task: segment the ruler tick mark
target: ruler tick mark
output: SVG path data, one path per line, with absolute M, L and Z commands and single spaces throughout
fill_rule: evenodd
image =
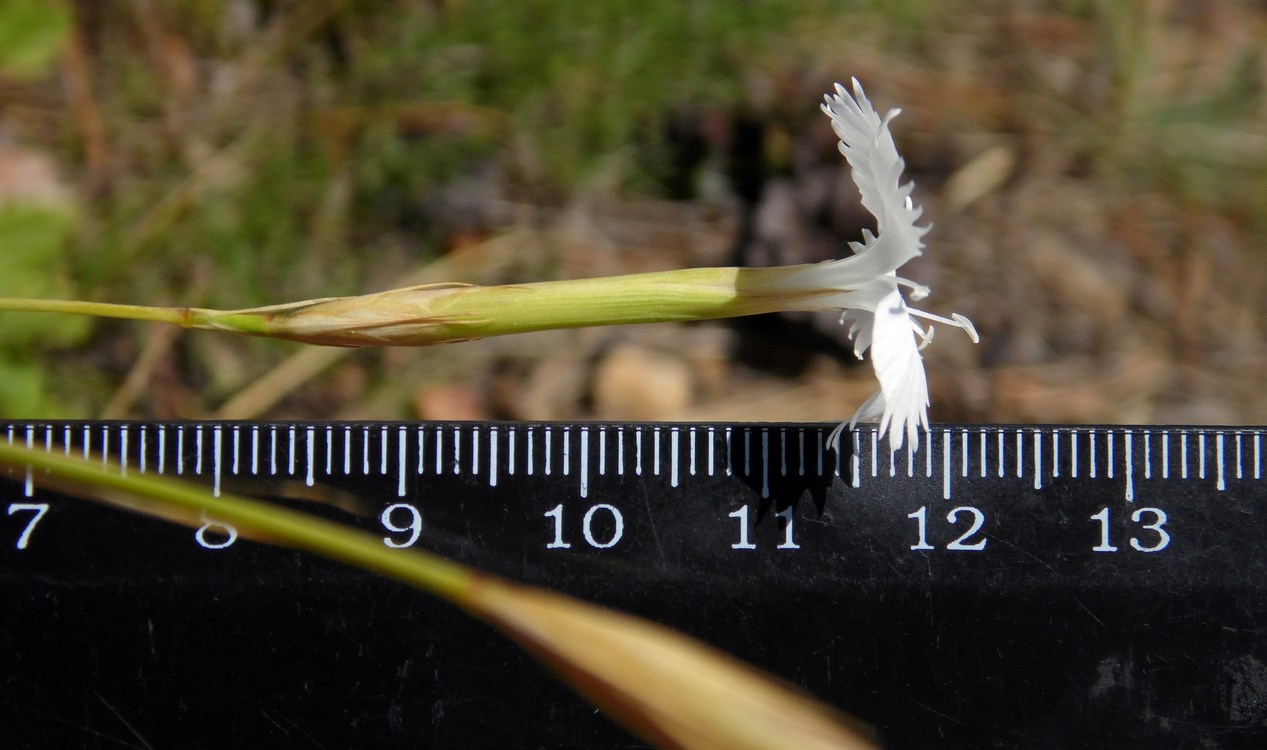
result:
M 852 452 L 850 463 L 851 469 L 851 483 L 854 488 L 860 487 L 861 479 L 860 461 L 861 435 L 859 431 L 855 429 L 850 431 Z M 840 438 L 838 435 L 837 442 L 838 469 L 839 467 L 839 442 Z M 872 433 L 873 439 L 873 447 L 876 443 L 875 440 L 877 433 L 873 429 Z M 890 450 L 890 458 L 892 462 L 893 454 Z
M 534 472 L 534 431 L 532 427 L 529 427 L 527 433 L 527 473 L 530 477 Z
M 689 443 L 689 473 L 692 477 L 696 475 L 696 461 L 697 457 L 696 446 L 696 428 L 692 427 L 688 429 Z
M 544 473 L 548 476 L 551 474 L 552 464 L 551 427 L 546 427 L 544 431 L 545 451 Z
M 1114 478 L 1115 466 L 1115 448 L 1114 433 L 1111 431 L 1107 431 L 1105 436 L 1106 450 L 1106 472 L 1109 479 Z
M 805 476 L 805 439 L 804 428 L 798 428 L 798 476 Z
M 579 466 L 580 488 L 581 497 L 586 498 L 588 495 L 588 428 L 581 426 L 580 433 Z
M 949 499 L 951 496 L 951 467 L 950 434 L 949 430 L 943 430 L 943 444 L 942 448 L 943 454 L 943 489 L 943 499 Z
M 1052 462 L 1051 467 L 1053 479 L 1059 478 L 1060 474 L 1059 457 L 1060 448 L 1059 447 L 1059 430 L 1053 429 L 1051 433 L 1052 453 Z
M 1198 464 L 1199 478 L 1203 480 L 1206 478 L 1206 433 L 1203 431 L 1198 434 L 1198 449 L 1199 459 Z
M 679 467 L 679 428 L 674 427 L 670 429 L 670 463 L 671 467 L 670 474 L 670 483 L 672 487 L 678 487 Z
M 762 429 L 761 433 L 762 453 L 762 498 L 769 498 L 769 436 L 768 429 Z
M 460 472 L 461 446 L 460 432 L 458 426 L 452 427 L 454 448 L 453 449 L 453 474 L 457 476 Z
M 158 436 L 157 439 L 157 474 L 164 474 L 165 464 L 165 449 L 166 445 L 165 432 L 165 425 L 159 425 L 157 429 Z M 67 428 L 67 436 L 69 432 L 69 428 Z
M 139 443 L 139 470 L 142 474 L 146 473 L 147 467 L 147 426 L 143 424 L 140 428 Z M 50 449 L 51 435 L 51 428 L 46 428 L 46 444 L 45 448 L 47 452 Z
M 643 431 L 642 427 L 635 427 L 634 431 L 635 443 L 635 472 L 637 476 L 641 476 L 643 472 Z
M 1004 477 L 1005 473 L 1004 440 L 1004 431 L 1000 429 L 997 434 L 997 476 L 1000 478 Z
M 1243 478 L 1243 472 L 1242 439 L 1242 434 L 1239 430 L 1236 434 L 1236 477 L 1238 480 Z
M 965 429 L 961 434 L 961 477 L 967 478 L 969 471 L 969 444 L 968 433 Z
M 473 426 L 472 431 L 472 462 L 471 475 L 478 476 L 480 469 L 479 436 L 479 426 Z
M 733 473 L 733 468 L 732 453 L 733 449 L 732 438 L 732 428 L 728 427 L 725 430 L 726 460 L 726 476 L 731 476 Z
M 176 450 L 177 454 L 176 458 L 178 475 L 183 475 L 184 467 L 184 441 L 185 429 L 183 425 L 177 426 L 177 443 Z M 84 434 L 87 436 L 87 429 Z
M 564 476 L 568 476 L 570 472 L 570 427 L 564 427 L 562 435 L 562 472 Z
M 443 474 L 443 429 L 438 426 L 435 430 L 434 472 L 436 475 Z
M 580 430 L 580 497 L 589 497 L 589 427 L 582 427 Z
M 379 475 L 385 477 L 388 473 L 389 437 L 389 429 L 385 426 L 379 427 L 379 436 L 380 462 Z
M 288 428 L 288 475 L 293 477 L 296 473 L 297 449 L 296 428 L 293 425 Z
M 1016 433 L 1016 478 L 1023 478 L 1024 474 L 1023 469 L 1023 450 L 1024 444 L 1023 439 L 1024 435 L 1022 430 L 1018 429 Z
M 220 424 L 213 427 L 213 496 L 220 496 L 221 478 L 222 433 Z
M 129 429 L 127 425 L 120 425 L 120 470 L 122 475 L 127 475 L 128 465 L 128 447 Z
M 1169 431 L 1162 432 L 1162 479 L 1169 479 L 1170 456 L 1169 455 Z
M 33 471 L 29 464 L 26 468 L 24 476 L 24 497 L 32 497 L 34 493 Z M 26 449 L 31 450 L 33 442 L 33 427 L 27 425 L 26 432 Z M 9 429 L 9 443 L 12 444 L 12 426 Z
M 370 444 L 369 427 L 362 428 L 361 442 L 362 446 L 362 474 L 368 476 L 370 471 Z
M 490 426 L 489 435 L 489 481 L 490 487 L 496 487 L 498 479 L 498 429 L 496 425 Z
M 1089 476 L 1093 479 L 1097 477 L 1097 457 L 1096 432 L 1092 430 L 1088 432 L 1089 440 Z
M 625 471 L 624 449 L 625 445 L 624 426 L 617 427 L 617 471 L 619 476 L 623 476 Z
M 779 432 L 780 452 L 780 457 L 781 461 L 780 468 L 780 476 L 787 476 L 787 437 L 785 428 L 780 428 Z
M 1144 478 L 1147 480 L 1151 479 L 1151 432 L 1145 429 L 1144 436 Z
M 1180 479 L 1187 479 L 1187 432 L 1180 432 Z
M 1133 502 L 1134 498 L 1133 471 L 1133 433 L 1127 429 L 1124 434 L 1124 456 L 1126 480 L 1125 499 L 1129 502 Z
M 1078 431 L 1075 429 L 1070 431 L 1070 473 L 1072 478 L 1078 478 Z
M 1034 475 L 1033 484 L 1034 490 L 1041 490 L 1042 486 L 1042 435 L 1041 430 L 1035 429 L 1033 435 L 1034 465 L 1033 468 Z
M 406 494 L 406 477 L 408 432 L 406 426 L 399 426 L 397 435 L 398 441 L 398 448 L 397 465 L 398 480 L 397 493 L 398 497 L 404 497 Z M 311 446 L 311 432 L 309 438 Z M 311 471 L 309 471 L 309 478 L 311 478 Z
M 599 476 L 605 476 L 606 472 L 606 447 L 607 427 L 599 427 Z
M 988 471 L 988 440 L 986 430 L 982 429 L 979 434 L 980 474 L 980 478 L 986 478 Z
M 101 462 L 103 467 L 107 464 L 110 448 L 110 434 L 108 425 L 102 425 L 102 441 Z
M 507 473 L 513 476 L 515 473 L 515 456 L 516 452 L 515 427 L 509 426 L 507 432 L 507 437 L 508 447 L 507 445 L 508 458 Z
M 1216 489 L 1219 491 L 1225 491 L 1226 487 L 1225 472 L 1224 433 L 1221 431 L 1215 435 L 1216 447 Z
M 306 453 L 305 484 L 310 487 L 315 485 L 315 428 L 309 425 L 306 429 L 306 438 L 305 445 Z

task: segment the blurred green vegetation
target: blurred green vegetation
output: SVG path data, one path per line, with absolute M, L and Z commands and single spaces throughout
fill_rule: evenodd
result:
M 1159 189 L 1227 213 L 1259 236 L 1267 236 L 1267 150 L 1262 147 L 1264 46 L 1241 44 L 1236 59 L 1206 66 L 1198 46 L 1177 62 L 1153 3 L 1067 0 L 1026 11 L 990 11 L 970 2 L 769 0 L 735 3 L 654 0 L 493 2 L 488 0 L 185 3 L 172 0 L 76 5 L 10 0 L 0 5 L 0 130 L 14 143 L 53 155 L 81 208 L 26 215 L 17 206 L 0 227 L 6 273 L 1 292 L 138 302 L 236 307 L 364 291 L 389 284 L 423 261 L 443 254 L 467 230 L 461 212 L 435 199 L 458 182 L 492 194 L 482 202 L 561 207 L 577 196 L 605 189 L 657 195 L 675 166 L 665 126 L 679 111 L 741 113 L 761 119 L 814 116 L 812 97 L 800 102 L 799 84 L 862 73 L 899 79 L 905 91 L 937 91 L 940 80 L 960 79 L 1015 95 L 1011 114 L 959 112 L 961 119 L 1034 129 L 1083 150 L 1091 175 L 1120 191 Z M 5 376 L 0 415 L 73 413 L 108 396 L 36 374 L 48 350 L 83 344 L 84 324 L 4 317 L 0 360 Z M 1085 85 L 1063 91 L 1046 89 L 1008 29 L 1024 15 L 1059 30 Z M 136 352 L 109 335 L 120 327 L 101 326 L 88 357 L 120 366 Z M 1194 91 L 1175 85 L 1192 68 L 1207 85 Z M 963 62 L 971 44 L 997 53 Z M 1093 37 L 1088 50 L 1074 47 L 1085 30 Z M 1157 85 L 1158 71 L 1172 70 L 1171 85 Z M 1033 114 L 1036 96 L 1057 102 Z M 267 358 L 269 347 L 248 344 L 251 352 Z M 194 371 L 195 383 L 216 380 Z

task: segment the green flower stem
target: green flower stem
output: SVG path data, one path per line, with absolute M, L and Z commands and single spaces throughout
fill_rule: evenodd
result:
M 281 507 L 230 495 L 214 496 L 205 488 L 172 480 L 125 473 L 101 467 L 101 463 L 0 442 L 0 466 L 17 473 L 29 468 L 49 474 L 38 479 L 42 485 L 82 497 L 96 499 L 130 510 L 148 513 L 191 526 L 200 526 L 209 519 L 232 525 L 242 537 L 310 551 L 409 583 L 463 607 L 469 606 L 481 575 L 435 555 L 419 550 L 395 550 L 386 548 L 380 539 L 337 523 Z
M 804 265 L 774 268 L 703 268 L 599 278 L 496 286 L 444 284 L 406 288 L 353 297 L 342 297 L 231 311 L 13 299 L 0 299 L 0 310 L 47 311 L 168 322 L 188 328 L 227 331 L 307 343 L 340 346 L 417 346 L 560 328 L 716 319 L 783 311 L 823 309 L 833 289 L 807 289 L 783 282 L 814 267 Z

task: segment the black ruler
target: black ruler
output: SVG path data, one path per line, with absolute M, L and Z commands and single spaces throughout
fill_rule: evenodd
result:
M 548 587 L 670 624 L 793 682 L 875 726 L 886 747 L 1263 747 L 1267 741 L 1267 487 L 1264 477 L 1264 428 L 934 425 L 917 447 L 892 452 L 873 428 L 858 429 L 829 444 L 832 425 L 801 424 L 0 422 L 0 441 L 97 457 L 114 471 L 175 475 L 221 491 L 264 496 L 375 531 L 388 547 L 420 546 L 520 581 Z M 637 745 L 491 630 L 419 592 L 306 555 L 247 542 L 213 519 L 195 531 L 62 497 L 43 489 L 38 471 L 0 476 L 0 739 L 12 748 L 632 747 Z

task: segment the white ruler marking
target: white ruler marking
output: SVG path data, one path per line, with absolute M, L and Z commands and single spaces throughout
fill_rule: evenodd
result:
M 296 427 L 292 425 L 288 430 L 288 475 L 293 476 L 296 474 L 297 448 Z
M 854 488 L 860 487 L 861 479 L 860 461 L 861 443 L 861 433 L 854 428 L 850 433 L 852 449 L 852 454 L 850 462 L 851 472 L 851 483 Z M 837 441 L 838 471 L 839 469 L 839 458 L 840 454 L 839 445 L 840 436 L 843 434 L 843 430 L 838 434 Z M 876 432 L 873 430 L 873 456 L 875 452 L 874 447 L 876 444 Z M 890 458 L 892 461 L 893 453 L 891 450 Z
M 406 426 L 399 426 L 397 435 L 398 441 L 397 471 L 398 477 L 398 482 L 397 491 L 398 497 L 404 497 L 406 494 L 406 484 L 407 464 L 408 432 Z M 311 432 L 309 438 L 311 443 Z M 311 470 L 308 475 L 311 477 Z
M 1129 502 L 1134 501 L 1133 468 L 1133 435 L 1131 431 L 1126 431 L 1124 435 L 1124 456 L 1126 480 L 1125 499 Z
M 438 475 L 443 473 L 443 429 L 438 427 L 435 431 L 434 469 L 434 473 Z
M 103 468 L 107 464 L 110 448 L 110 434 L 108 425 L 102 425 L 102 442 L 101 461 Z
M 1163 479 L 1168 479 L 1170 474 L 1170 455 L 1169 432 L 1165 430 L 1162 434 L 1162 475 Z
M 417 430 L 418 445 L 417 446 L 417 464 L 416 473 L 420 475 L 425 474 L 425 428 L 420 426 Z M 513 453 L 512 456 L 512 465 L 511 470 L 513 474 Z
M 83 458 L 88 460 L 91 450 L 91 431 L 89 426 L 84 426 L 83 431 Z
M 1033 471 L 1034 475 L 1033 486 L 1036 491 L 1042 489 L 1042 435 L 1041 430 L 1035 429 L 1033 433 L 1034 464 Z
M 580 493 L 583 498 L 588 496 L 588 464 L 589 466 L 588 455 L 589 450 L 588 443 L 588 428 L 580 427 L 580 434 L 579 465 L 580 489 Z
M 769 498 L 769 438 L 768 429 L 763 428 L 761 432 L 762 456 L 762 498 Z
M 965 430 L 961 432 L 961 477 L 967 478 L 969 471 L 969 439 L 968 432 Z
M 532 427 L 529 427 L 527 433 L 527 473 L 530 477 L 534 472 L 534 431 Z
M 1015 436 L 1016 466 L 1016 478 L 1023 478 L 1024 474 L 1023 467 L 1023 448 L 1024 444 L 1023 437 L 1024 437 L 1023 430 L 1018 429 Z
M 1146 480 L 1151 479 L 1151 431 L 1145 429 L 1144 434 L 1144 477 Z
M 946 429 L 943 433 L 943 444 L 942 448 L 943 452 L 943 483 L 943 499 L 949 499 L 951 496 L 951 474 L 950 441 L 950 433 Z
M 619 476 L 623 476 L 625 471 L 624 449 L 625 443 L 624 426 L 617 427 L 617 471 Z
M 980 470 L 980 478 L 986 478 L 988 471 L 988 444 L 987 431 L 982 429 L 979 436 Z
M 551 474 L 552 466 L 551 426 L 544 429 L 544 450 L 545 454 L 544 459 L 544 472 L 547 476 Z
M 213 496 L 220 496 L 222 465 L 222 429 L 220 425 L 213 426 L 213 454 L 212 458 L 213 470 Z
M 715 429 L 711 426 L 707 429 L 708 463 L 707 474 L 711 477 L 715 475 Z
M 1113 432 L 1107 432 L 1105 436 L 1106 450 L 1106 471 L 1108 479 L 1113 479 L 1115 470 L 1115 444 Z
M 25 467 L 24 480 L 24 488 L 23 492 L 25 497 L 32 497 L 34 493 L 33 471 L 30 465 Z M 31 450 L 33 443 L 33 428 L 28 425 L 25 432 L 26 442 L 26 449 Z M 13 440 L 13 430 L 11 425 L 8 430 L 8 441 L 11 446 Z
M 1059 464 L 1060 453 L 1059 430 L 1053 429 L 1051 433 L 1052 453 L 1052 457 L 1051 468 L 1053 479 L 1060 477 L 1060 462 Z
M 751 452 L 750 439 L 750 429 L 744 429 L 744 448 L 743 452 L 744 460 L 744 467 L 743 472 L 744 476 L 751 476 L 750 457 Z
M 120 426 L 120 470 L 122 475 L 127 475 L 129 458 L 128 455 L 129 429 L 127 424 Z
M 1225 448 L 1224 433 L 1221 431 L 1216 434 L 1216 478 L 1217 476 L 1216 489 L 1219 491 L 1225 491 L 1226 487 L 1225 468 Z
M 925 477 L 930 479 L 933 475 L 933 440 L 930 428 L 926 428 L 924 439 L 925 465 Z
M 480 471 L 479 430 L 479 426 L 472 426 L 472 463 L 471 472 L 472 476 L 478 476 Z
M 640 426 L 634 428 L 635 446 L 635 472 L 637 476 L 641 476 L 643 472 L 643 430 Z
M 804 428 L 798 428 L 798 476 L 805 476 L 805 439 Z
M 780 454 L 781 465 L 780 466 L 780 476 L 787 476 L 787 438 L 785 428 L 780 428 L 779 432 Z
M 456 475 L 460 474 L 461 452 L 461 445 L 460 432 L 458 426 L 453 426 L 453 459 L 454 463 L 453 468 L 453 474 Z
M 497 486 L 498 476 L 498 429 L 496 425 L 490 426 L 489 435 L 489 486 L 493 487 Z
M 1070 473 L 1072 478 L 1078 478 L 1078 431 L 1075 429 L 1070 431 Z
M 677 487 L 679 479 L 679 428 L 675 427 L 670 428 L 670 483 L 672 487 Z
M 1199 478 L 1203 480 L 1206 478 L 1206 433 L 1203 431 L 1198 434 L 1198 460 Z
M 599 476 L 605 476 L 606 472 L 606 447 L 607 427 L 599 427 Z
M 725 430 L 726 460 L 726 476 L 731 476 L 733 473 L 733 459 L 732 428 L 728 427 Z
M 997 476 L 1001 478 L 1005 475 L 1004 439 L 1004 431 L 1000 428 L 997 434 Z
M 157 430 L 158 434 L 157 443 L 157 461 L 158 459 L 157 471 L 160 475 L 164 473 L 165 467 L 165 459 L 166 453 L 165 448 L 166 444 L 165 433 L 165 425 L 159 425 Z M 69 433 L 69 427 L 66 432 Z
M 389 467 L 389 430 L 387 426 L 380 426 L 379 431 L 379 446 L 380 452 L 379 475 L 385 477 L 388 475 Z
M 315 428 L 309 425 L 306 429 L 305 453 L 306 455 L 305 478 L 305 484 L 310 487 L 315 485 Z M 327 452 L 327 462 L 328 460 L 328 450 Z
M 568 476 L 570 472 L 571 457 L 570 454 L 570 427 L 564 427 L 562 435 L 562 472 L 564 476 Z
M 1180 479 L 1187 479 L 1187 432 L 1180 432 Z
M 177 475 L 183 475 L 184 467 L 184 441 L 185 429 L 184 425 L 177 426 L 177 440 L 176 451 Z M 85 428 L 85 438 L 89 432 Z
M 1089 440 L 1089 476 L 1093 479 L 1097 477 L 1097 450 L 1096 431 L 1093 429 L 1088 432 Z
M 350 427 L 345 427 L 343 431 L 343 473 L 346 477 L 351 474 L 351 431 Z
M 139 470 L 142 474 L 146 473 L 147 467 L 147 453 L 148 449 L 147 442 L 147 425 L 141 425 L 140 431 Z M 51 432 L 51 428 L 46 428 L 46 451 L 50 450 Z

